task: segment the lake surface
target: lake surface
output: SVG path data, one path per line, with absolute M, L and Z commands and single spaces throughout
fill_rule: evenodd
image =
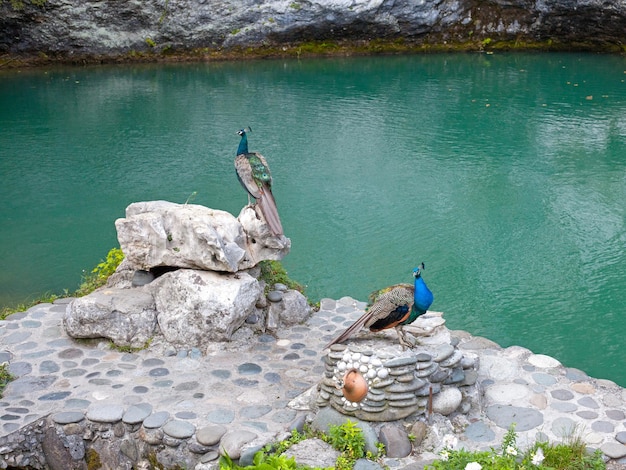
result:
M 447 55 L 81 68 L 57 68 L 0 72 L 0 195 L 2 222 L 0 233 L 0 305 L 15 303 L 42 293 L 77 289 L 82 271 L 92 269 L 117 242 L 114 222 L 131 202 L 162 199 L 183 203 L 195 192 L 193 202 L 237 214 L 248 199 L 233 173 L 238 128 L 251 125 L 250 148 L 265 154 L 273 171 L 275 193 L 286 234 L 292 241 L 292 251 L 283 261 L 291 277 L 306 285 L 311 298 L 351 296 L 364 301 L 371 290 L 399 282 L 411 282 L 412 268 L 425 261 L 424 278 L 436 296 L 432 309 L 445 312 L 448 327 L 488 337 L 504 346 L 518 345 L 552 356 L 595 377 L 611 379 L 626 387 L 626 59 L 618 56 L 567 54 L 461 54 Z

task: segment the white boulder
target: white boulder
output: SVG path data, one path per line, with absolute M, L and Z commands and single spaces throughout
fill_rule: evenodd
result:
M 225 341 L 230 339 L 234 331 L 242 325 L 248 316 L 256 312 L 256 305 L 263 292 L 259 282 L 246 272 L 231 274 L 185 269 L 180 269 L 161 276 L 147 286 L 152 291 L 158 313 L 158 324 L 163 335 L 169 343 L 187 347 L 203 347 L 214 341 Z
M 280 260 L 290 251 L 290 240 L 284 236 L 272 237 L 264 221 L 256 217 L 254 209 L 249 207 L 243 209 L 238 219 L 227 212 L 198 205 L 173 203 L 165 201 L 149 201 L 130 204 L 126 210 L 126 217 L 116 220 L 115 225 L 117 230 L 118 240 L 128 262 L 136 269 L 148 270 L 159 266 L 230 272 L 235 272 L 253 267 L 261 260 Z
M 110 339 L 118 346 L 142 347 L 155 333 L 157 322 L 157 314 L 153 297 L 150 293 L 137 289 L 104 288 L 97 290 L 86 296 L 74 299 L 67 307 L 63 322 L 65 329 L 69 336 L 76 338 L 95 338 L 102 337 Z

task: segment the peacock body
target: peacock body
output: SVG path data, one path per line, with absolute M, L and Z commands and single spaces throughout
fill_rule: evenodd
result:
M 376 291 L 370 295 L 370 304 L 364 314 L 354 323 L 328 344 L 326 348 L 346 340 L 362 328 L 368 328 L 372 333 L 395 327 L 400 343 L 403 347 L 412 346 L 404 336 L 401 326 L 410 324 L 427 311 L 433 301 L 434 297 L 421 275 L 421 270 L 425 268 L 423 263 L 413 271 L 414 284 L 398 284 Z
M 241 137 L 235 160 L 235 168 L 238 179 L 250 197 L 255 199 L 254 207 L 266 222 L 273 236 L 279 236 L 283 235 L 283 230 L 276 204 L 271 188 L 272 184 L 272 178 L 268 163 L 264 157 L 259 152 L 249 152 L 248 147 L 248 141 L 246 129 L 241 129 L 238 133 Z

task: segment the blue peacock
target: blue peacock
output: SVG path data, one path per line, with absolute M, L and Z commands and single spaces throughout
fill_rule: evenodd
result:
M 283 228 L 279 216 L 275 200 L 271 190 L 272 182 L 272 178 L 269 167 L 265 158 L 259 152 L 249 152 L 247 133 L 252 130 L 248 127 L 237 131 L 241 138 L 237 151 L 237 155 L 234 162 L 237 176 L 240 182 L 247 192 L 250 203 L 250 196 L 255 199 L 254 209 L 259 211 L 269 228 L 273 236 L 283 236 Z
M 324 347 L 327 348 L 334 344 L 343 342 L 362 328 L 369 328 L 372 333 L 395 327 L 402 348 L 413 346 L 405 337 L 402 326 L 410 324 L 427 311 L 433 302 L 434 296 L 423 279 L 421 273 L 424 268 L 424 262 L 413 270 L 414 285 L 403 283 L 390 286 L 374 292 L 370 296 L 370 304 L 365 313 L 349 327 Z

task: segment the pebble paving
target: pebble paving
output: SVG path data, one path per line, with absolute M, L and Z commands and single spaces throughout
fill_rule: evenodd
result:
M 271 440 L 285 431 L 302 412 L 287 406 L 291 401 L 320 381 L 324 371 L 322 346 L 338 332 L 362 314 L 365 304 L 346 297 L 339 300 L 323 299 L 319 310 L 305 324 L 279 330 L 276 335 L 266 334 L 252 336 L 243 341 L 216 344 L 204 351 L 195 348 L 176 350 L 157 341 L 148 349 L 132 353 L 120 352 L 110 348 L 109 343 L 101 340 L 74 340 L 66 335 L 61 323 L 68 299 L 36 306 L 25 312 L 14 314 L 0 322 L 0 362 L 7 362 L 14 379 L 6 388 L 0 402 L 0 439 L 49 414 L 59 424 L 75 423 L 85 419 L 105 423 L 141 424 L 147 429 L 160 428 L 168 437 L 183 439 L 193 436 L 202 445 L 213 445 L 229 430 Z M 556 440 L 578 428 L 588 445 L 602 450 L 606 456 L 626 464 L 626 392 L 612 382 L 588 377 L 584 372 L 562 366 L 557 360 L 519 347 L 502 349 L 490 341 L 458 331 L 459 351 L 481 358 L 477 386 L 482 389 L 482 409 L 469 414 L 460 441 L 468 449 L 486 449 L 498 445 L 509 426 L 514 423 L 521 443 L 543 436 Z

